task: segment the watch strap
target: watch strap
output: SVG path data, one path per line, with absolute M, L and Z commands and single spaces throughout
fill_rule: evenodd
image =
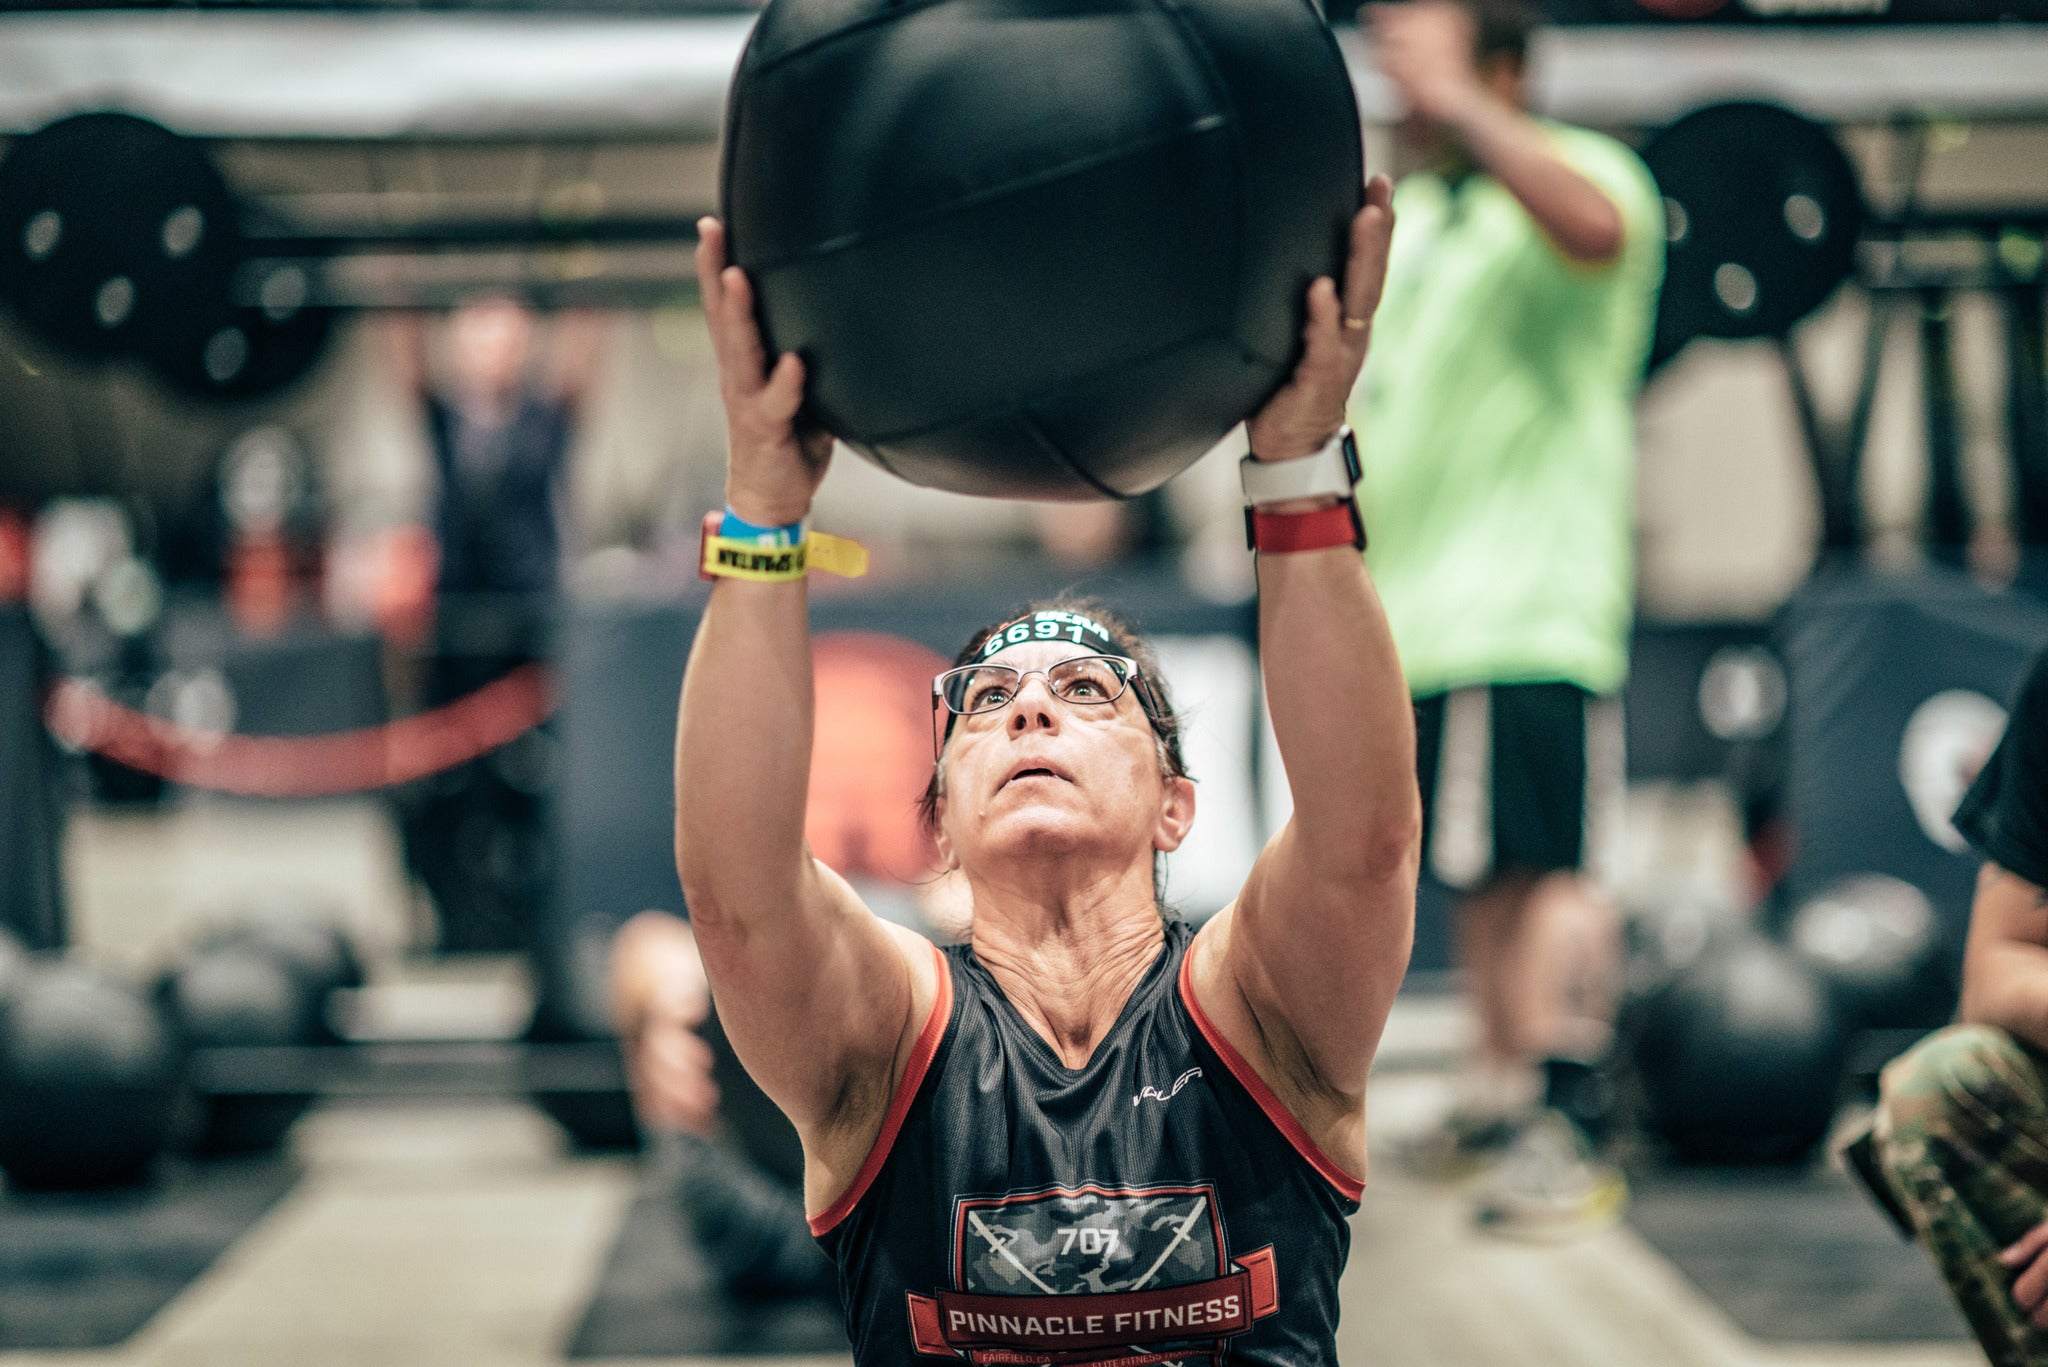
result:
M 1346 545 L 1363 551 L 1367 544 L 1365 528 L 1355 500 L 1348 498 L 1340 504 L 1307 512 L 1285 513 L 1266 512 L 1254 507 L 1246 507 L 1247 540 L 1250 548 L 1262 554 L 1305 552 Z
M 1247 454 L 1239 463 L 1240 477 L 1246 503 L 1253 506 L 1296 499 L 1326 496 L 1349 497 L 1360 478 L 1361 468 L 1352 430 L 1342 426 L 1326 445 L 1308 457 L 1268 462 Z

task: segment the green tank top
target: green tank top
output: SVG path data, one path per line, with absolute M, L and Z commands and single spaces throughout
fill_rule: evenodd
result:
M 1639 390 L 1663 267 L 1664 223 L 1660 194 L 1642 161 L 1614 139 L 1546 123 L 1563 157 L 1615 201 L 1625 224 L 1624 251 L 1606 267 L 1586 268 L 1566 260 L 1504 186 L 1478 173 L 1453 186 L 1432 173 L 1410 176 L 1399 184 L 1388 282 L 1351 412 L 1364 457 L 1360 499 L 1370 536 L 1368 562 L 1387 611 L 1411 688 L 1418 696 L 1473 683 L 1564 680 L 1604 694 L 1624 680 L 1632 602 L 1633 401 Z

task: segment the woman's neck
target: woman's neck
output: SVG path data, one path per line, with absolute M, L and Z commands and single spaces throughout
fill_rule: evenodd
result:
M 1083 1067 L 1115 1023 L 1134 990 L 1156 959 L 1165 935 L 1146 871 L 1146 882 L 1136 890 L 1121 884 L 1091 889 L 1052 902 L 1004 896 L 1002 890 L 977 886 L 972 941 L 974 950 L 1020 1015 L 1042 1036 L 1067 1068 Z

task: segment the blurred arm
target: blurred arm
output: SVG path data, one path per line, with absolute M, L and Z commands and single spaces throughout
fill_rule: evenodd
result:
M 1415 113 L 1439 126 L 1466 149 L 1471 158 L 1511 192 L 1565 257 L 1584 266 L 1605 266 L 1620 257 L 1626 229 L 1618 205 L 1603 191 L 1564 160 L 1537 121 L 1502 98 L 1482 80 L 1475 63 L 1476 34 L 1472 17 L 1461 5 L 1442 0 L 1412 0 L 1402 4 L 1374 6 L 1369 15 L 1379 64 Z
M 585 407 L 594 388 L 597 374 L 608 352 L 607 335 L 613 316 L 598 311 L 585 309 L 562 313 L 555 321 L 549 356 L 547 383 L 550 391 L 559 401 L 579 410 Z
M 2048 892 L 1989 861 L 1980 870 L 1967 938 L 1960 1020 L 2000 1027 L 2036 1048 L 2048 1050 Z
M 399 312 L 388 315 L 381 323 L 384 348 L 393 376 L 409 396 L 424 398 L 429 391 L 425 321 L 418 312 Z
M 1561 157 L 1550 139 L 1535 120 L 1476 86 L 1450 113 L 1445 123 L 1482 167 L 1512 193 L 1564 256 L 1581 266 L 1608 266 L 1619 258 L 1625 242 L 1625 228 L 1619 208 L 1608 195 Z

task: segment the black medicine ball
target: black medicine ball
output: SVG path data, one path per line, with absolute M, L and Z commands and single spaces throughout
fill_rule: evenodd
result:
M 1823 982 L 1789 950 L 1756 934 L 1742 933 L 1717 940 L 1642 1003 L 1631 1048 L 1650 1126 L 1682 1160 L 1712 1163 L 1795 1163 L 1803 1160 L 1824 1137 L 1834 1112 L 1846 1061 L 1846 1035 Z
M 195 947 L 205 951 L 239 946 L 270 958 L 300 979 L 311 996 L 317 1017 L 313 1024 L 313 1041 L 323 1043 L 339 1042 L 339 1037 L 326 1019 L 328 997 L 337 990 L 361 988 L 366 980 L 363 965 L 348 934 L 319 908 L 282 900 L 256 905 L 241 920 L 218 928 L 199 938 Z
M 184 1044 L 193 1047 L 263 1047 L 318 1043 L 323 1003 L 318 993 L 285 961 L 257 943 L 231 941 L 198 945 L 161 978 L 157 991 Z
M 1342 275 L 1350 219 L 1362 202 L 1363 153 L 1350 80 L 1336 41 L 1309 0 L 935 0 L 771 0 L 752 33 L 731 88 L 722 191 L 732 259 L 751 275 L 769 348 L 806 358 L 808 416 L 879 465 L 917 484 L 977 495 L 1073 500 L 1140 495 L 1186 467 L 1265 400 L 1289 374 L 1298 352 L 1305 289 L 1317 274 Z
M 158 1013 L 137 990 L 102 973 L 73 964 L 31 961 L 0 1006 L 0 1171 L 21 1188 L 83 1188 L 125 1184 L 144 1178 L 168 1138 L 177 1084 L 175 1049 Z
M 229 941 L 195 945 L 164 974 L 155 989 L 183 1047 L 191 1051 L 324 1044 L 324 994 L 289 962 L 260 943 Z M 197 1085 L 172 1141 L 183 1150 L 204 1155 L 264 1153 L 279 1146 L 314 1099 L 312 1092 L 276 1089 L 268 1085 L 240 1088 L 231 1073 L 222 1078 L 199 1066 L 197 1055 L 188 1069 Z

